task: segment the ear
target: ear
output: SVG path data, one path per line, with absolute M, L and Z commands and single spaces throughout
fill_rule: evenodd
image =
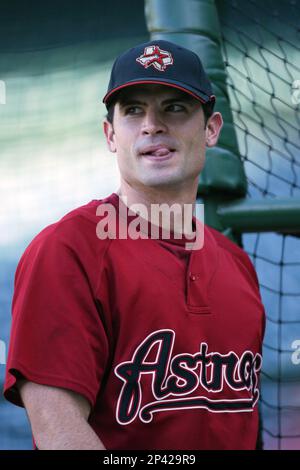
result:
M 208 120 L 206 128 L 206 144 L 208 147 L 212 147 L 216 145 L 223 125 L 223 121 L 221 113 L 217 112 L 216 112 L 212 114 Z
M 115 153 L 116 151 L 115 136 L 113 127 L 112 123 L 108 122 L 106 118 L 103 123 L 103 129 L 106 139 L 107 144 L 109 149 L 112 153 Z

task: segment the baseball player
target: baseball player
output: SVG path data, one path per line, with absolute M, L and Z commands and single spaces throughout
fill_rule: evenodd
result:
M 104 130 L 109 150 L 117 155 L 121 181 L 119 190 L 101 200 L 94 200 L 72 211 L 37 235 L 27 248 L 20 261 L 16 272 L 11 335 L 4 392 L 5 398 L 16 405 L 25 407 L 30 421 L 35 449 L 156 449 L 255 449 L 258 431 L 259 374 L 262 363 L 261 355 L 265 318 L 255 271 L 245 252 L 216 231 L 204 225 L 189 211 L 183 210 L 195 205 L 199 176 L 205 163 L 205 148 L 216 145 L 222 125 L 222 115 L 213 110 L 215 101 L 210 82 L 197 55 L 168 41 L 156 40 L 132 48 L 117 58 L 112 69 L 108 90 L 103 100 L 108 110 Z M 168 208 L 175 204 L 180 211 L 167 221 L 164 212 L 157 223 L 150 210 L 160 204 Z

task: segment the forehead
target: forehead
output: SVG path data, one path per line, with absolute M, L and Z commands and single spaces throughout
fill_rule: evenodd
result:
M 121 105 L 129 101 L 136 100 L 141 100 L 149 99 L 158 98 L 162 100 L 177 99 L 183 101 L 191 102 L 200 103 L 200 102 L 187 93 L 172 87 L 164 85 L 156 84 L 142 84 L 140 85 L 133 85 L 125 88 L 120 91 L 116 100 L 117 103 L 118 101 Z

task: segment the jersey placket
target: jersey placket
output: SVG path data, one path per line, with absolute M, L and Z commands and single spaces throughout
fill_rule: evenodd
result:
M 215 244 L 211 245 L 211 240 L 207 240 L 207 242 L 203 248 L 199 250 L 192 250 L 189 261 L 186 280 L 187 304 L 187 312 L 194 314 L 212 314 L 209 302 L 209 297 L 208 295 L 211 281 L 216 269 L 217 255 L 217 247 Z

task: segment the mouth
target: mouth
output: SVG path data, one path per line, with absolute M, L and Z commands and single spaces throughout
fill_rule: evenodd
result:
M 172 157 L 176 150 L 174 148 L 170 148 L 165 146 L 156 146 L 154 147 L 150 147 L 145 149 L 141 152 L 140 153 L 141 156 L 152 160 L 163 161 L 161 160 L 166 160 Z

